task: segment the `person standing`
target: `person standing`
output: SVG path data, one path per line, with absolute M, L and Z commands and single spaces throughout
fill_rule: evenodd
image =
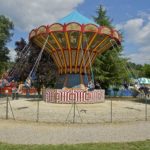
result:
M 15 97 L 17 101 L 19 97 L 19 90 L 18 92 L 19 86 L 17 82 L 16 84 L 16 92 Z
M 11 83 L 12 91 L 12 99 L 13 101 L 16 97 L 17 87 L 15 81 L 14 83 L 14 79 Z

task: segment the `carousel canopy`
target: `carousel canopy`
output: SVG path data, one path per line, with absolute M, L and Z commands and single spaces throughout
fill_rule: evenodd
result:
M 75 73 L 79 73 L 81 74 L 86 73 L 90 73 L 90 70 L 91 66 L 95 59 L 97 55 L 101 55 L 104 52 L 110 49 L 115 45 L 121 43 L 121 37 L 119 33 L 115 30 L 104 26 L 100 26 L 98 25 L 94 22 L 75 11 L 69 15 L 61 19 L 56 23 L 49 25 L 43 25 L 39 27 L 32 30 L 29 35 L 29 40 L 30 42 L 35 44 L 46 51 L 50 54 L 58 68 L 60 74 Z
M 59 20 L 58 19 L 58 23 L 64 24 L 65 23 L 66 24 L 72 22 L 76 22 L 80 24 L 94 24 L 98 26 L 100 26 L 93 21 L 86 17 L 82 15 L 78 12 L 76 11 L 74 11 L 65 17 Z

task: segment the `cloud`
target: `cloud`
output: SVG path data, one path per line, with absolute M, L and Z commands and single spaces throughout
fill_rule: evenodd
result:
M 117 27 L 119 29 L 123 31 L 125 38 L 125 44 L 129 46 L 127 48 L 126 50 L 128 57 L 130 57 L 132 61 L 143 64 L 146 63 L 150 63 L 150 18 L 150 14 L 142 12 L 143 13 L 140 13 L 139 17 L 132 19 L 129 20 L 122 24 L 118 24 Z M 130 45 L 133 45 L 137 48 L 133 50 L 133 47 Z
M 69 13 L 73 10 L 80 4 L 84 2 L 84 0 L 0 0 L 0 15 L 2 14 L 10 18 L 13 22 L 15 26 L 15 38 L 13 39 L 17 40 L 21 38 L 19 37 L 24 37 L 25 33 L 29 32 L 34 28 L 35 28 L 44 24 L 50 24 L 57 21 L 58 19 L 63 17 Z M 11 60 L 14 60 L 16 54 L 12 47 L 12 44 L 8 44 L 8 48 L 10 49 L 10 56 Z
M 1 0 L 0 9 L 0 14 L 2 14 L 6 15 L 12 19 L 15 25 L 16 26 L 22 30 L 28 31 L 28 32 L 33 28 L 37 27 L 43 24 L 49 24 L 54 22 L 58 19 L 66 15 L 71 11 L 77 7 L 81 2 L 82 4 L 84 0 Z
M 9 51 L 10 49 L 9 56 L 11 61 L 15 61 L 16 53 L 14 49 L 15 48 L 13 48 L 9 46 L 8 47 Z
M 140 64 L 150 64 L 150 46 L 146 46 L 148 47 L 143 47 L 139 48 L 137 52 L 136 53 L 132 53 L 127 55 L 133 62 Z
M 146 12 L 142 11 L 139 11 L 138 14 L 138 16 L 146 19 L 150 20 L 150 14 Z
M 128 43 L 133 43 L 141 45 L 141 44 L 146 45 L 144 44 L 149 44 L 150 34 L 150 21 L 146 22 L 145 21 L 143 18 L 137 18 L 129 20 L 124 24 L 116 26 L 121 29 L 121 31 L 122 29 L 124 33 L 127 38 L 128 39 L 126 39 Z

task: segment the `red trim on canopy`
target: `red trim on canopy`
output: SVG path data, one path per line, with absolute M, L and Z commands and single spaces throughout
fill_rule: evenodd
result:
M 42 33 L 43 34 L 47 34 L 51 32 L 66 32 L 70 31 L 91 32 L 96 32 L 101 35 L 101 34 L 105 34 L 116 40 L 117 40 L 118 43 L 120 43 L 122 39 L 120 33 L 119 35 L 118 31 L 114 30 L 114 29 L 103 26 L 99 26 L 99 27 L 94 24 L 80 24 L 76 22 L 71 22 L 67 24 L 64 24 L 56 23 L 49 25 L 43 25 L 35 29 L 31 30 L 31 32 L 29 34 L 29 40 L 33 40 L 31 39 Z M 74 30 L 76 29 L 67 29 L 67 27 L 71 26 L 69 25 L 75 25 L 73 26 L 77 25 L 79 28 L 79 26 L 81 27 L 79 31 L 79 29 Z M 91 30 L 93 29 L 89 30 L 87 30 L 85 29 L 89 26 L 93 27 L 92 26 L 97 28 L 97 31 Z M 57 25 L 63 28 L 60 30 L 59 28 L 57 31 L 57 28 L 55 30 L 51 30 L 51 28 L 56 26 L 57 27 Z M 38 30 L 41 30 L 42 27 L 44 27 L 46 31 L 45 32 L 41 31 Z M 102 30 L 106 30 L 105 32 Z M 110 33 L 106 33 L 108 32 L 110 31 Z

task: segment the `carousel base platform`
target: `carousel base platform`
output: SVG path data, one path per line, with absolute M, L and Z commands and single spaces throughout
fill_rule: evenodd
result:
M 45 102 L 50 103 L 68 104 L 76 103 L 87 104 L 88 104 L 104 102 L 105 98 L 105 90 L 100 89 L 91 91 L 87 91 L 78 89 L 64 89 L 66 90 L 60 89 L 48 89 L 48 88 L 43 90 L 43 98 Z

